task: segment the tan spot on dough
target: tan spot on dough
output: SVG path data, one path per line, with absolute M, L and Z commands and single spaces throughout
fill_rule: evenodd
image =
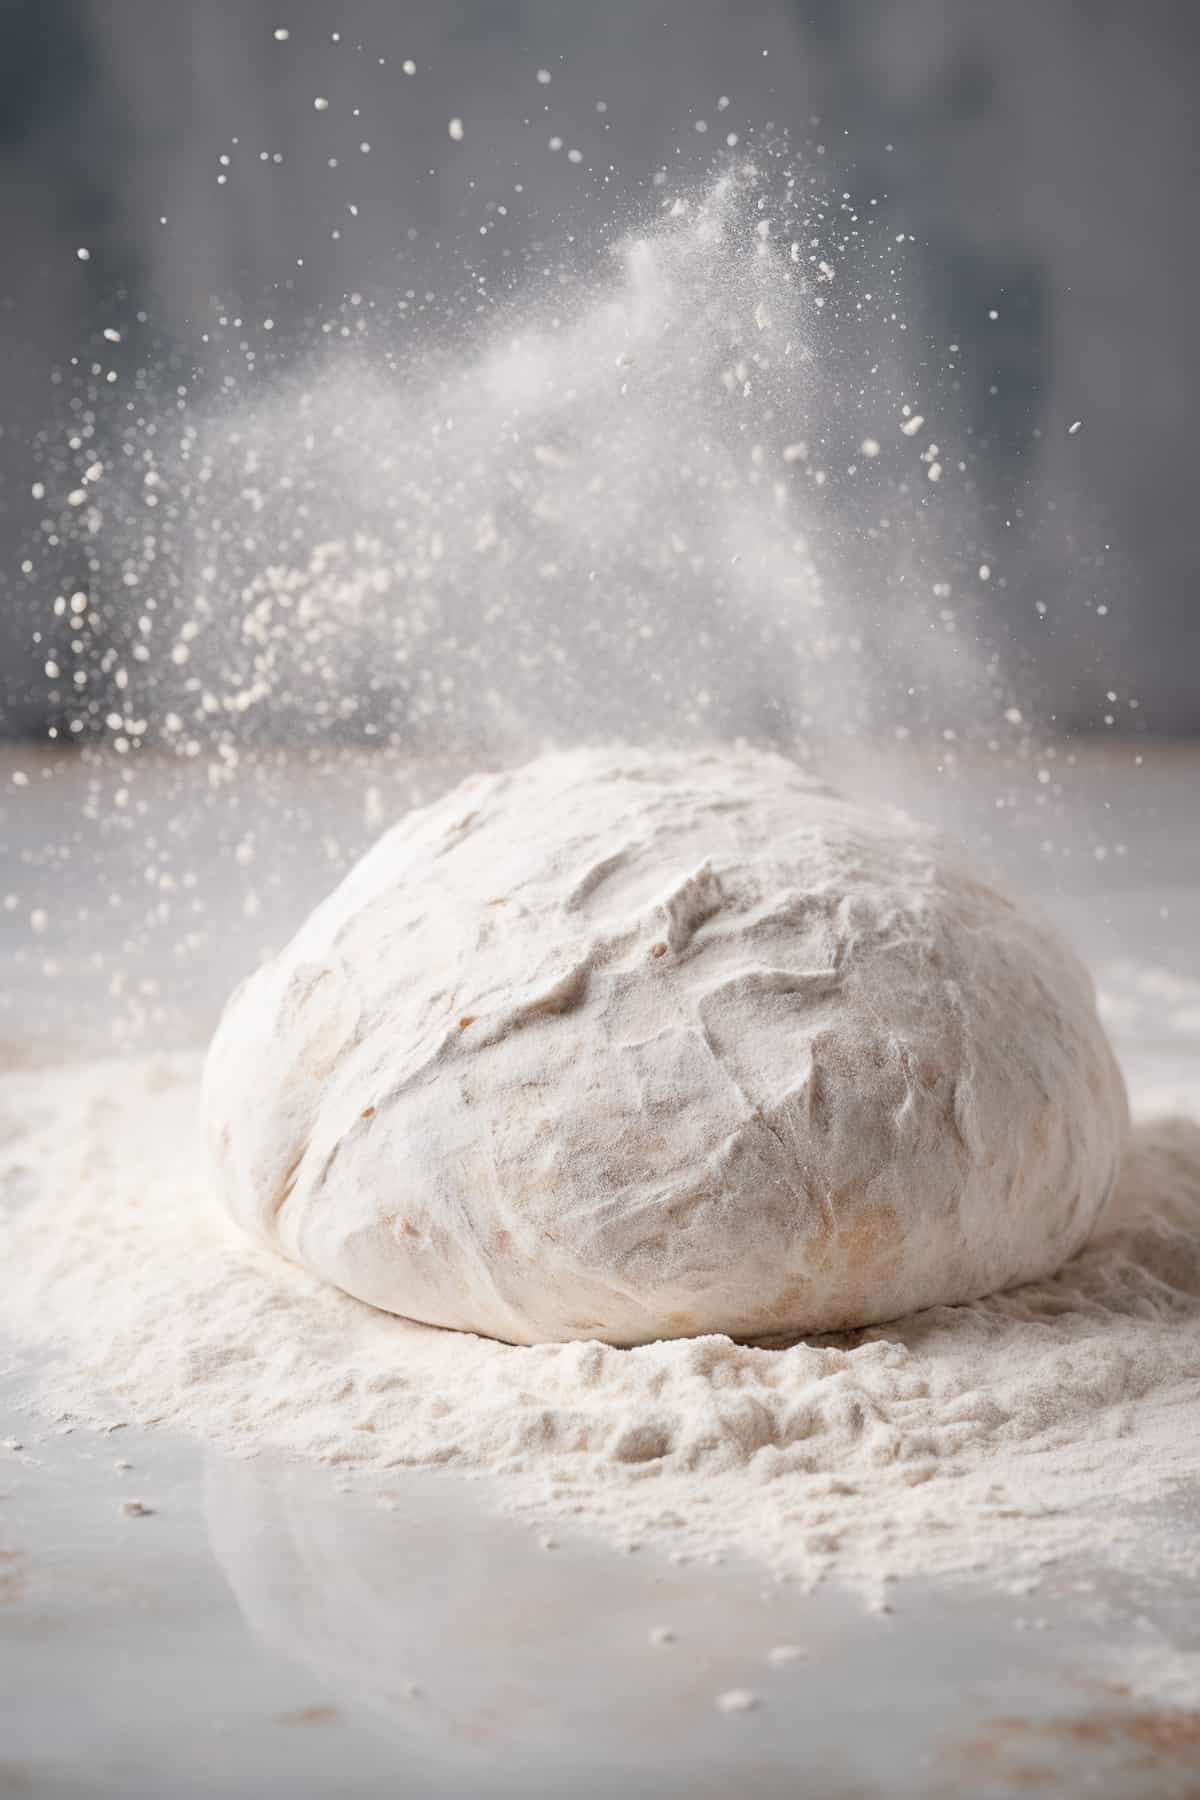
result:
M 375 1115 L 376 1107 L 372 1104 L 363 1109 L 360 1114 L 360 1118 L 365 1119 L 369 1119 Z
M 490 907 L 496 907 L 510 904 L 510 900 L 506 897 L 497 897 L 486 901 L 484 904 Z
M 810 1303 L 813 1283 L 807 1278 L 796 1278 L 783 1287 L 770 1304 L 768 1310 L 773 1321 L 786 1324 L 793 1321 L 804 1306 Z
M 665 1250 L 667 1246 L 667 1240 L 664 1234 L 659 1233 L 639 1240 L 635 1248 L 638 1254 L 650 1253 L 655 1254 Z
M 832 1192 L 829 1203 L 835 1222 L 825 1226 L 813 1258 L 814 1266 L 826 1273 L 822 1283 L 823 1311 L 836 1310 L 849 1326 L 858 1323 L 876 1305 L 880 1270 L 890 1271 L 903 1255 L 904 1228 L 894 1207 L 867 1201 L 863 1184 L 855 1183 Z M 828 1271 L 835 1266 L 839 1272 L 834 1282 L 830 1284 Z
M 461 1016 L 458 1022 L 458 1028 L 460 1032 L 463 1031 L 476 1021 L 478 1015 L 470 1014 L 466 1014 Z
M 873 1205 L 867 1202 L 861 1183 L 838 1190 L 830 1197 L 836 1219 L 845 1221 L 836 1225 L 834 1234 L 840 1248 L 849 1252 L 856 1266 L 891 1258 L 901 1245 L 903 1229 L 895 1209 L 887 1205 Z
M 669 1203 L 665 1209 L 665 1215 L 673 1226 L 680 1227 L 686 1224 L 698 1208 L 711 1206 L 711 1196 L 703 1192 L 691 1192 L 680 1196 Z
M 276 1192 L 272 1205 L 272 1215 L 277 1217 L 293 1192 L 297 1182 L 301 1165 L 308 1147 L 305 1143 L 290 1164 Z
M 313 1082 L 323 1082 L 331 1073 L 352 1028 L 345 991 L 334 969 L 321 969 L 300 993 L 298 1003 L 304 1035 L 302 1052 L 306 1073 Z

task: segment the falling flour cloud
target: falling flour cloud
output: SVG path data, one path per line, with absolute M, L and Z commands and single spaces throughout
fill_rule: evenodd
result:
M 110 448 L 102 482 L 69 481 L 84 500 L 63 529 L 96 567 L 83 628 L 46 621 L 71 733 L 163 742 L 185 758 L 220 743 L 235 755 L 258 737 L 345 739 L 495 752 L 562 737 L 659 734 L 692 740 L 740 732 L 794 743 L 852 731 L 922 731 L 929 717 L 983 740 L 1004 678 L 960 550 L 961 499 L 944 478 L 933 511 L 911 411 L 891 454 L 880 455 L 902 352 L 888 345 L 899 294 L 886 272 L 874 312 L 854 300 L 853 257 L 871 272 L 869 237 L 850 200 L 827 198 L 768 157 L 739 159 L 706 186 L 663 192 L 586 254 L 565 245 L 500 305 L 412 291 L 375 301 L 353 292 L 322 354 L 265 382 L 225 376 L 184 399 L 168 389 L 160 411 L 129 413 L 120 387 L 98 399 Z M 878 372 L 848 400 L 837 364 Z M 142 592 L 156 599 L 153 614 L 127 602 Z M 214 331 L 213 373 L 229 368 Z

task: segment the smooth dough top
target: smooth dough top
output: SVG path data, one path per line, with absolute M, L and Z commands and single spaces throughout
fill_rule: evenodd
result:
M 278 956 L 236 990 L 219 1025 L 205 1071 L 205 1124 L 225 1204 L 248 1231 L 362 1300 L 413 1319 L 524 1343 L 595 1338 L 618 1344 L 713 1332 L 752 1337 L 853 1328 L 1050 1274 L 1083 1244 L 1114 1182 L 1128 1119 L 1123 1083 L 1096 1014 L 1089 975 L 1050 926 L 979 880 L 945 841 L 901 815 L 852 804 L 774 754 L 731 748 L 689 753 L 609 749 L 550 754 L 514 772 L 474 776 L 386 833 Z

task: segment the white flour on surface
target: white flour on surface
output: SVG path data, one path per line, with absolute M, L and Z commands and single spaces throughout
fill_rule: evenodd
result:
M 889 1579 L 919 1572 L 974 1573 L 1018 1584 L 1084 1543 L 1141 1571 L 1172 1567 L 1173 1547 L 1151 1529 L 1151 1507 L 1200 1476 L 1200 1124 L 1181 1119 L 1137 1126 L 1119 1186 L 1090 1245 L 1057 1277 L 970 1305 L 937 1308 L 848 1337 L 763 1349 L 710 1337 L 619 1349 L 592 1342 L 527 1348 L 412 1324 L 368 1307 L 244 1239 L 205 1192 L 196 1129 L 199 1058 L 156 1058 L 9 1074 L 0 1079 L 0 1264 L 10 1274 L 1 1317 L 6 1333 L 54 1353 L 30 1407 L 104 1427 L 127 1421 L 177 1427 L 244 1454 L 272 1450 L 320 1460 L 369 1479 L 400 1465 L 451 1465 L 468 1474 L 494 1474 L 500 1504 L 543 1520 L 697 1557 L 739 1548 L 808 1582 L 831 1572 L 879 1600 Z

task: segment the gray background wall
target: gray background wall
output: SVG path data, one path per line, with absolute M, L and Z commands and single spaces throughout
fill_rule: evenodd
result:
M 1182 0 L 604 0 L 430 0 L 421 5 L 381 0 L 4 0 L 0 20 L 0 729 L 36 734 L 46 724 L 46 684 L 30 637 L 48 597 L 19 567 L 41 514 L 30 492 L 34 442 L 62 397 L 51 376 L 119 302 L 148 312 L 184 362 L 218 295 L 236 306 L 271 291 L 282 337 L 351 284 L 423 284 L 457 225 L 466 178 L 509 194 L 519 166 L 533 217 L 580 209 L 583 176 L 564 156 L 530 155 L 548 124 L 583 151 L 584 171 L 606 168 L 606 206 L 642 191 L 649 172 L 694 148 L 693 121 L 729 94 L 728 120 L 742 129 L 771 121 L 816 146 L 855 194 L 884 194 L 890 212 L 917 240 L 910 262 L 924 333 L 963 342 L 963 416 L 982 451 L 988 505 L 998 520 L 1019 503 L 1030 526 L 997 607 L 1011 607 L 1018 637 L 1040 593 L 1110 607 L 1109 650 L 1151 731 L 1200 731 L 1200 616 L 1194 581 L 1197 382 L 1200 9 Z M 362 218 L 345 218 L 345 177 L 314 152 L 313 95 L 330 96 L 330 130 L 354 133 L 352 106 L 369 111 L 372 151 L 356 173 Z M 283 156 L 279 164 L 245 159 L 238 181 L 217 185 L 217 156 L 232 137 Z M 448 116 L 469 122 L 462 156 L 446 156 Z M 1071 649 L 1051 672 L 1070 716 Z

